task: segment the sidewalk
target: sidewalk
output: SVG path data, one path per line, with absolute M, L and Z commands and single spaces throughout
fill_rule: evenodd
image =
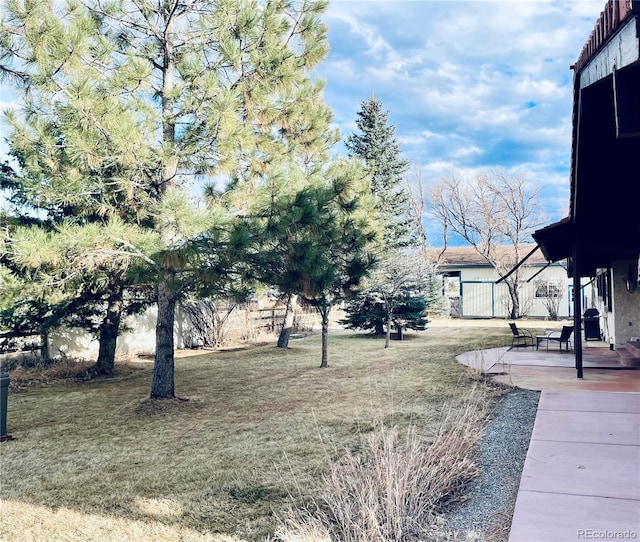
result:
M 510 533 L 509 542 L 562 542 L 586 540 L 640 539 L 640 393 L 629 393 L 542 391 L 533 432 L 522 475 Z
M 619 364 L 615 353 L 605 348 L 584 347 L 584 380 L 576 379 L 574 354 L 532 349 L 511 350 L 505 347 L 470 352 L 457 356 L 458 361 L 501 382 L 527 389 L 542 390 L 534 427 L 521 478 L 508 542 L 568 542 L 584 540 L 640 540 L 640 370 L 625 368 Z

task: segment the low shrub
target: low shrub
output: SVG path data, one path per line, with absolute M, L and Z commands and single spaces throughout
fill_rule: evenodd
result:
M 413 424 L 401 435 L 395 427 L 389 428 L 379 424 L 369 435 L 361 453 L 348 452 L 331 465 L 330 473 L 325 477 L 325 492 L 316 499 L 312 510 L 292 510 L 282 520 L 277 534 L 284 542 L 305 541 L 332 541 L 355 542 L 382 541 L 434 540 L 447 536 L 442 530 L 442 515 L 452 503 L 462 496 L 464 486 L 480 472 L 473 459 L 481 434 L 480 428 L 487 412 L 486 395 L 473 391 L 462 409 L 449 410 L 434 441 L 430 445 Z

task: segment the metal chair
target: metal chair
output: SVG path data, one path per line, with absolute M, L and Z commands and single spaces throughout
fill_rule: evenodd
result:
M 574 330 L 574 326 L 563 326 L 560 335 L 549 335 L 547 338 L 547 351 L 549 341 L 554 341 L 559 343 L 559 348 L 562 352 L 562 345 L 565 344 L 566 346 L 566 351 L 569 353 L 571 340 L 571 336 Z
M 534 343 L 534 339 L 530 331 L 523 329 L 517 327 L 515 323 L 509 323 L 511 330 L 513 335 L 511 348 L 524 346 L 525 348 L 529 346 L 533 347 Z

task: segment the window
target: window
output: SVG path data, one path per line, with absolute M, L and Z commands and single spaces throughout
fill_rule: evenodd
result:
M 563 296 L 563 288 L 562 284 L 558 281 L 537 281 L 535 284 L 535 298 L 559 298 Z

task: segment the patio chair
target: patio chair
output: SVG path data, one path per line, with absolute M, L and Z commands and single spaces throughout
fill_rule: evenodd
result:
M 534 343 L 534 339 L 530 331 L 523 329 L 517 327 L 515 323 L 509 323 L 511 330 L 513 335 L 511 348 L 524 346 L 525 348 L 529 346 L 533 347 Z
M 558 342 L 560 351 L 562 351 L 562 345 L 565 344 L 566 346 L 566 351 L 569 352 L 571 340 L 571 336 L 574 330 L 574 326 L 563 326 L 560 334 L 550 334 L 547 338 L 547 350 L 550 341 Z

